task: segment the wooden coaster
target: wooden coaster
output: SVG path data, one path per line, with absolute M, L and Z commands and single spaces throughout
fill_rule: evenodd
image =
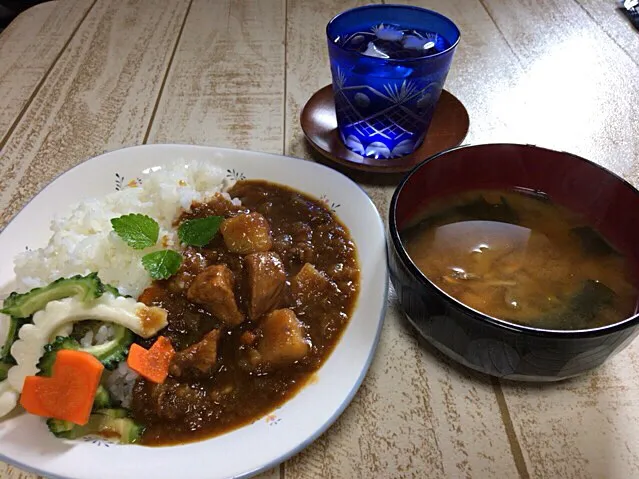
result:
M 443 90 L 437 104 L 433 118 L 425 139 L 421 146 L 413 153 L 403 157 L 391 159 L 376 159 L 362 156 L 347 149 L 339 137 L 332 86 L 328 85 L 315 93 L 306 104 L 301 114 L 301 126 L 308 141 L 320 154 L 332 161 L 357 170 L 376 173 L 405 173 L 429 157 L 444 150 L 460 145 L 468 132 L 469 124 L 468 113 L 462 103 L 448 91 Z

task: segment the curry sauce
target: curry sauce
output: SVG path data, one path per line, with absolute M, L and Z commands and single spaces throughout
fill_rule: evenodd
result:
M 338 342 L 354 309 L 359 289 L 359 272 L 355 246 L 346 228 L 324 204 L 292 189 L 263 181 L 241 181 L 230 190 L 230 196 L 241 200 L 241 207 L 219 194 L 206 204 L 196 204 L 177 221 L 216 215 L 226 218 L 218 235 L 205 247 L 187 247 L 183 253 L 184 260 L 177 274 L 168 280 L 154 282 L 139 298 L 144 304 L 164 307 L 168 312 L 168 326 L 160 334 L 170 339 L 177 352 L 170 369 L 170 375 L 163 384 L 155 384 L 138 377 L 133 391 L 132 408 L 135 419 L 147 426 L 141 443 L 148 445 L 164 445 L 189 442 L 215 436 L 255 421 L 284 403 L 300 390 L 321 366 Z M 154 343 L 152 339 L 139 341 L 145 348 Z

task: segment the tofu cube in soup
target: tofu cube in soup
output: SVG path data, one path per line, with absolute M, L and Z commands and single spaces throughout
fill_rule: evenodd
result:
M 223 237 L 226 246 L 231 252 L 244 255 L 259 252 L 269 251 L 272 246 L 272 241 L 269 222 L 261 214 L 254 212 L 246 214 L 241 214 L 224 220 L 220 227 L 220 231 Z
M 286 276 L 283 264 L 278 254 L 273 252 L 261 252 L 247 255 L 244 259 L 244 263 L 246 274 L 246 278 L 248 285 L 248 314 L 250 319 L 254 320 L 274 309 L 279 305 L 285 286 Z
M 244 316 L 240 311 L 235 300 L 234 289 L 235 279 L 232 271 L 225 265 L 214 265 L 208 267 L 195 277 L 187 292 L 187 298 L 192 302 L 203 305 L 209 312 L 229 326 L 235 326 L 244 320 Z
M 310 342 L 304 337 L 303 326 L 291 309 L 279 309 L 270 313 L 264 317 L 260 325 L 262 330 L 262 337 L 258 344 L 258 351 L 261 357 L 261 361 L 268 363 L 275 366 L 280 366 L 292 363 L 301 359 L 307 354 L 310 348 Z

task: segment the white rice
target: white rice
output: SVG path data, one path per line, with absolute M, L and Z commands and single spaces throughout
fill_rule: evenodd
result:
M 93 339 L 94 341 L 93 335 L 94 337 L 93 331 L 89 331 L 80 339 L 80 344 L 83 348 L 87 348 L 93 345 L 94 344 Z
M 99 328 L 94 338 L 95 344 L 102 344 L 109 340 L 113 338 L 113 328 L 106 324 L 102 324 Z
M 101 325 L 95 333 L 91 330 L 87 331 L 84 336 L 80 340 L 80 344 L 83 348 L 87 348 L 96 345 L 100 345 L 105 343 L 110 340 L 114 338 L 114 331 L 112 326 L 106 323 Z
M 118 366 L 106 379 L 106 386 L 114 399 L 120 402 L 122 407 L 129 408 L 131 400 L 133 388 L 138 375 L 128 367 L 126 361 L 122 361 Z
M 19 254 L 15 260 L 15 271 L 19 290 L 24 291 L 47 284 L 61 277 L 97 272 L 102 280 L 117 287 L 121 293 L 136 297 L 149 285 L 151 280 L 141 263 L 142 256 L 156 250 L 179 247 L 176 231 L 172 227 L 172 223 L 183 210 L 188 210 L 193 201 L 205 201 L 218 192 L 224 192 L 235 183 L 225 177 L 225 171 L 206 162 L 192 162 L 177 161 L 175 165 L 152 172 L 144 176 L 142 184 L 129 186 L 100 198 L 86 200 L 57 215 L 51 223 L 52 236 L 47 247 Z M 141 250 L 134 250 L 112 231 L 110 219 L 131 213 L 145 214 L 156 220 L 160 226 L 160 239 L 155 246 Z

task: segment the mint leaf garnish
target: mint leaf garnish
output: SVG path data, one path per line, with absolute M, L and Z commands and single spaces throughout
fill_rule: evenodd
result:
M 153 279 L 167 279 L 178 271 L 182 261 L 182 257 L 178 252 L 171 250 L 162 250 L 146 254 L 141 260 L 143 265 Z
M 178 236 L 180 241 L 188 245 L 203 247 L 209 243 L 217 233 L 221 224 L 224 220 L 224 217 L 220 216 L 209 216 L 209 217 L 193 219 L 184 221 L 178 228 Z
M 145 215 L 139 214 L 128 214 L 120 217 L 111 219 L 111 223 L 114 230 L 128 245 L 135 249 L 142 249 L 152 246 L 157 242 L 159 234 L 159 225 L 155 220 Z

